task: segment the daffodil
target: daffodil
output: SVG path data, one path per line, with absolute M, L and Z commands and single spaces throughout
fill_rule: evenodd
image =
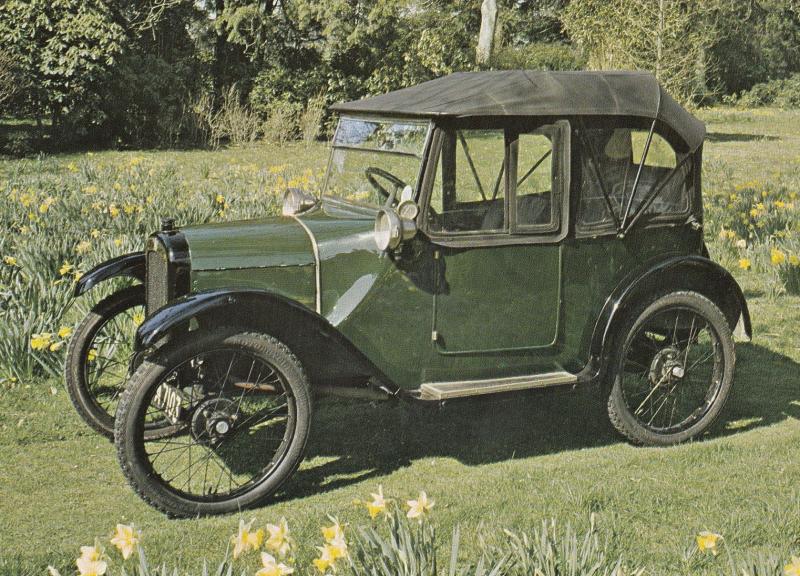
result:
M 751 267 L 751 263 L 750 259 L 746 258 L 742 258 L 738 260 L 738 267 L 744 270 L 749 270 Z
M 75 252 L 78 254 L 85 254 L 91 250 L 91 244 L 88 240 L 83 240 L 76 245 Z
M 800 266 L 800 258 L 796 255 L 793 254 L 789 256 L 789 263 L 793 266 Z
M 295 569 L 283 563 L 279 562 L 271 555 L 265 552 L 261 553 L 262 568 L 255 573 L 255 576 L 285 576 L 293 573 Z
M 141 536 L 140 532 L 135 530 L 132 525 L 117 524 L 115 533 L 109 542 L 118 548 L 122 554 L 123 558 L 127 560 L 131 555 L 134 549 L 138 547 Z
M 800 576 L 800 557 L 792 556 L 791 563 L 786 565 L 784 568 L 784 576 Z
M 90 236 L 94 239 L 95 239 L 99 238 L 100 234 L 100 231 L 97 229 L 92 229 L 91 233 L 90 231 Z
M 6 265 L 11 266 L 18 266 L 18 262 L 16 258 L 13 256 L 4 256 L 3 261 Z
M 132 318 L 134 325 L 138 327 L 139 326 L 144 322 L 145 318 L 145 314 L 141 312 L 137 312 L 133 314 L 133 318 Z
M 37 333 L 33 334 L 30 341 L 30 345 L 33 350 L 44 350 L 48 348 L 52 342 L 52 334 L 47 332 L 42 333 Z
M 50 343 L 49 350 L 52 352 L 56 352 L 62 349 L 64 344 L 63 342 L 55 342 L 51 344 Z
M 51 206 L 55 201 L 55 198 L 51 197 L 48 197 L 40 204 L 39 208 L 39 212 L 43 214 L 48 212 Z
M 225 204 L 226 201 L 224 196 L 220 194 L 217 194 L 215 198 L 215 202 L 218 204 Z
M 111 204 L 108 209 L 108 211 L 112 218 L 116 218 L 120 215 L 120 210 L 113 204 Z
M 697 535 L 696 540 L 698 550 L 702 552 L 711 552 L 715 557 L 718 553 L 718 546 L 724 538 L 721 535 L 707 531 L 702 531 Z
M 371 493 L 372 501 L 365 504 L 371 518 L 376 518 L 380 513 L 384 513 L 386 510 L 386 501 L 383 494 L 382 485 L 379 485 L 377 493 Z
M 314 565 L 320 573 L 325 574 L 329 568 L 334 568 L 336 558 L 333 556 L 337 553 L 331 546 L 326 544 L 327 545 L 317 548 L 320 552 L 320 556 L 312 561 Z
M 72 264 L 67 261 L 65 261 L 59 269 L 59 274 L 62 276 L 69 274 L 75 268 Z
M 247 523 L 240 519 L 238 533 L 232 539 L 234 545 L 233 552 L 234 559 L 238 558 L 241 554 L 251 550 L 257 550 L 262 544 L 264 537 L 264 532 L 262 528 L 252 532 L 252 526 L 254 519 Z
M 429 500 L 425 491 L 421 491 L 417 499 L 418 500 L 410 500 L 406 503 L 409 508 L 407 515 L 408 518 L 413 519 L 420 519 L 432 509 L 435 504 L 435 501 Z
M 282 557 L 287 555 L 291 547 L 290 533 L 288 524 L 285 518 L 281 518 L 277 525 L 269 524 L 266 527 L 269 535 L 265 544 L 266 548 L 276 553 Z
M 76 560 L 76 564 L 80 576 L 101 576 L 105 574 L 107 569 L 107 563 L 101 559 L 102 555 L 102 551 L 96 546 L 81 546 L 81 557 Z
M 776 266 L 783 264 L 786 260 L 786 256 L 784 252 L 777 248 L 773 247 L 770 252 L 770 259 L 772 264 Z
M 326 546 L 330 549 L 329 553 L 335 562 L 337 559 L 346 557 L 348 553 L 344 532 L 338 520 L 332 519 L 335 522 L 330 526 L 321 528 L 323 536 L 326 541 Z
M 92 348 L 87 353 L 87 360 L 88 362 L 92 362 L 96 360 L 98 354 L 96 349 Z

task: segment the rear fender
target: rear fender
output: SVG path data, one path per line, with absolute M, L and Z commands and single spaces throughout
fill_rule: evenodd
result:
M 106 261 L 96 266 L 85 274 L 76 282 L 74 290 L 74 296 L 77 297 L 87 292 L 103 281 L 116 277 L 123 276 L 134 278 L 144 283 L 145 275 L 145 257 L 143 252 L 133 252 Z
M 594 329 L 591 346 L 591 362 L 596 368 L 596 375 L 602 378 L 615 345 L 615 334 L 629 312 L 646 299 L 668 292 L 686 290 L 696 291 L 713 301 L 724 313 L 734 334 L 745 340 L 750 340 L 752 336 L 751 320 L 748 307 L 742 291 L 735 279 L 722 266 L 703 256 L 693 255 L 671 258 L 660 262 L 634 278 L 628 278 L 620 283 L 605 303 Z
M 180 298 L 155 312 L 137 330 L 135 345 L 138 351 L 150 349 L 166 337 L 178 338 L 196 322 L 200 327 L 231 326 L 242 329 L 271 335 L 287 345 L 303 364 L 311 379 L 314 383 L 347 384 L 363 383 L 372 378 L 391 386 L 390 380 L 347 339 L 323 317 L 300 303 L 272 292 L 250 289 L 218 289 L 196 293 Z

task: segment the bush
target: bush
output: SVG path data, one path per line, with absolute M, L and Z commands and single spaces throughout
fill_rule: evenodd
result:
M 278 99 L 273 102 L 267 119 L 263 126 L 263 131 L 265 140 L 278 144 L 283 144 L 297 138 L 299 126 L 298 125 L 298 119 L 303 106 L 285 99 Z
M 500 49 L 491 57 L 491 68 L 504 69 L 558 70 L 582 70 L 587 62 L 569 45 L 561 43 L 534 43 L 523 47 L 504 47 Z
M 303 140 L 308 143 L 315 141 L 320 133 L 325 115 L 325 96 L 321 94 L 309 100 L 300 118 L 299 125 Z
M 800 73 L 795 73 L 787 78 L 774 80 L 754 85 L 750 90 L 742 92 L 738 97 L 729 98 L 727 101 L 746 108 L 754 107 L 769 106 L 784 108 L 800 108 Z
M 261 131 L 261 119 L 250 107 L 242 103 L 239 90 L 233 85 L 225 94 L 219 110 L 211 120 L 212 141 L 216 143 L 227 141 L 232 144 L 239 145 L 256 141 Z

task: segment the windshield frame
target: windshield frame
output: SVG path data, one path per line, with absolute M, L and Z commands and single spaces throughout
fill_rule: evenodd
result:
M 320 201 L 356 207 L 372 211 L 378 211 L 382 205 L 365 202 L 351 201 L 331 195 L 327 193 L 331 175 L 333 159 L 336 150 L 343 150 L 349 153 L 374 153 L 419 158 L 419 167 L 413 192 L 413 199 L 417 201 L 420 191 L 434 131 L 434 124 L 433 119 L 410 117 L 350 114 L 342 114 L 339 118 L 332 140 L 323 185 L 320 192 Z M 368 122 L 374 122 L 404 124 L 412 124 L 426 127 L 425 139 L 419 155 L 407 152 L 400 152 L 370 148 L 361 148 L 354 146 L 335 144 L 343 120 L 356 120 Z

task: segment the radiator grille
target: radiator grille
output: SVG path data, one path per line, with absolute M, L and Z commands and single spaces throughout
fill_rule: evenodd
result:
M 152 249 L 147 250 L 146 263 L 146 313 L 148 317 L 159 308 L 167 304 L 169 297 L 169 286 L 170 278 L 168 262 L 166 253 L 161 243 L 156 240 Z

